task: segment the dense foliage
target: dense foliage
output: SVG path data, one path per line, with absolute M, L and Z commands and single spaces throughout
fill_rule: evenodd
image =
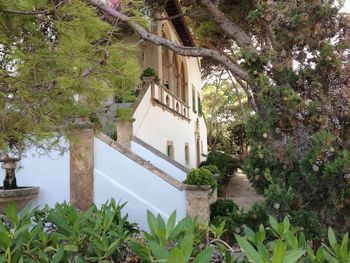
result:
M 113 201 L 102 205 L 100 209 L 93 205 L 84 213 L 80 212 L 75 208 L 65 203 L 61 205 L 57 204 L 54 208 L 46 208 L 42 210 L 24 211 L 18 216 L 15 205 L 10 205 L 7 210 L 7 217 L 1 218 L 0 225 L 0 258 L 1 262 L 15 263 L 20 262 L 101 262 L 105 261 L 110 262 L 118 262 L 118 260 L 126 257 L 128 252 L 127 248 L 126 239 L 137 230 L 136 225 L 130 224 L 127 220 L 127 216 L 122 216 L 121 211 L 124 205 L 117 204 Z
M 217 187 L 217 183 L 214 177 L 213 178 L 213 173 L 208 169 L 204 168 L 206 167 L 202 167 L 200 168 L 195 168 L 191 170 L 190 171 L 187 175 L 185 181 L 184 179 L 184 183 L 189 185 L 206 186 L 210 185 L 212 190 L 213 190 Z
M 51 146 L 55 142 L 53 138 L 63 134 L 67 134 L 71 124 L 78 119 L 87 121 L 94 114 L 104 109 L 106 98 L 113 95 L 120 97 L 131 95 L 136 83 L 138 74 L 137 49 L 119 40 L 118 27 L 102 20 L 101 15 L 96 9 L 79 0 L 67 1 L 54 1 L 48 0 L 32 1 L 28 0 L 18 1 L 5 1 L 0 2 L 0 123 L 0 151 L 8 151 L 10 146 L 14 146 L 23 150 L 30 144 Z

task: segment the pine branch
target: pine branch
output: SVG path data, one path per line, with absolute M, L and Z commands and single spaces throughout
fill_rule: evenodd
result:
M 49 14 L 49 12 L 47 11 L 33 11 L 17 10 L 0 10 L 0 12 L 5 13 L 15 14 L 22 15 L 32 15 L 45 14 Z

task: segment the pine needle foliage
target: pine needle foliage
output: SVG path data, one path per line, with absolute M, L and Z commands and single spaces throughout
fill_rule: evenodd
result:
M 24 149 L 31 145 L 51 143 L 60 135 L 67 135 L 72 123 L 78 119 L 88 120 L 91 115 L 102 110 L 106 100 L 109 96 L 116 95 L 120 97 L 131 95 L 139 75 L 138 62 L 138 49 L 118 39 L 118 27 L 104 21 L 96 9 L 79 0 L 65 1 L 43 0 L 22 0 L 18 1 L 6 0 L 0 2 L 0 152 L 6 152 L 11 146 L 15 145 Z

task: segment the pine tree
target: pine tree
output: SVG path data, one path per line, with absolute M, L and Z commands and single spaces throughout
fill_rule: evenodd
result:
M 22 0 L 18 1 L 6 0 L 0 2 L 0 151 L 6 153 L 12 145 L 24 150 L 31 145 L 48 147 L 57 142 L 56 138 L 63 135 L 67 135 L 71 126 L 77 119 L 88 120 L 98 112 L 102 111 L 107 97 L 115 94 L 119 97 L 130 96 L 135 86 L 139 74 L 138 65 L 138 50 L 119 39 L 119 29 L 116 24 L 111 24 L 101 19 L 103 15 L 94 8 L 79 0 L 66 1 L 44 0 Z

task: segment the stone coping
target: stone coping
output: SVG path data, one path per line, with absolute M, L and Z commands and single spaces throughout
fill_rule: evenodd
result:
M 105 134 L 101 132 L 100 132 L 95 135 L 96 137 L 97 138 L 110 146 L 138 164 L 151 172 L 179 190 L 182 191 L 184 190 L 184 184 L 181 182 L 172 177 L 160 169 L 156 167 L 130 150 L 123 147 L 115 141 Z
M 209 185 L 194 185 L 184 184 L 184 189 L 188 191 L 207 191 L 211 190 L 211 186 Z
M 135 136 L 132 136 L 131 140 L 147 149 L 160 158 L 170 163 L 187 174 L 189 173 L 190 169 L 189 169 L 183 165 L 176 161 L 170 158 L 165 154 L 161 152 L 155 148 L 139 138 Z
M 15 189 L 3 190 L 5 189 L 0 189 L 0 198 L 12 197 L 16 197 L 33 195 L 37 195 L 39 192 L 39 187 L 34 186 L 32 187 L 19 187 Z

